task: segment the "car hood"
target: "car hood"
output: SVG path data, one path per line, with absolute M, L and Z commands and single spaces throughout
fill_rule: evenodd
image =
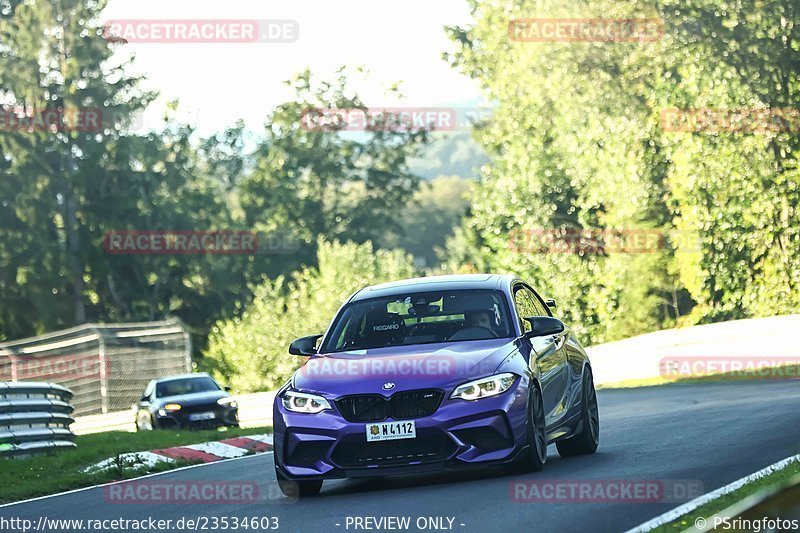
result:
M 493 374 L 496 368 L 515 348 L 513 339 L 495 339 L 381 348 L 324 354 L 311 357 L 293 376 L 291 384 L 295 390 L 321 393 L 332 397 L 362 393 L 376 393 L 388 396 L 399 391 L 424 388 L 450 388 L 464 381 Z
M 199 405 L 214 404 L 221 398 L 230 396 L 230 394 L 225 391 L 212 391 L 180 395 L 158 398 L 157 401 L 159 407 L 169 403 L 177 403 L 183 406 L 192 406 Z

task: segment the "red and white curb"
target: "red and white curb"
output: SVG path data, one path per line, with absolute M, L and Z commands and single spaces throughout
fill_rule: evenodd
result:
M 243 456 L 250 454 L 267 452 L 272 450 L 273 446 L 272 434 L 261 434 L 232 438 L 219 441 L 141 452 L 131 452 L 107 459 L 89 467 L 85 471 L 94 471 L 117 467 L 125 468 L 152 467 L 160 463 L 173 463 L 180 460 L 185 461 L 206 463 Z

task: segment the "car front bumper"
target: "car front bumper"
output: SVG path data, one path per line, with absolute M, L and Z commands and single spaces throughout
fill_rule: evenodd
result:
M 190 412 L 183 410 L 176 412 L 169 412 L 163 415 L 156 412 L 153 416 L 155 422 L 154 427 L 161 429 L 204 429 L 215 428 L 225 426 L 238 426 L 238 408 L 220 406 L 215 404 L 204 407 L 194 406 Z M 213 413 L 215 417 L 202 420 L 190 420 L 191 415 L 207 412 Z
M 464 466 L 486 465 L 512 461 L 526 444 L 527 381 L 523 377 L 508 391 L 498 396 L 471 401 L 449 399 L 449 390 L 439 407 L 432 415 L 414 419 L 417 438 L 367 443 L 366 438 L 366 422 L 349 422 L 342 417 L 333 400 L 329 400 L 333 408 L 317 414 L 305 414 L 289 412 L 283 407 L 280 397 L 276 397 L 274 408 L 274 431 L 275 465 L 286 479 L 329 479 L 427 472 Z

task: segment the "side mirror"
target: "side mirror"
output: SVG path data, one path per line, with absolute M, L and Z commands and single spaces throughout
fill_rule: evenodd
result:
M 556 334 L 563 332 L 565 328 L 564 324 L 558 319 L 552 317 L 536 316 L 534 317 L 525 317 L 525 319 L 531 326 L 531 331 L 526 332 L 525 336 L 529 338 L 534 337 Z
M 229 386 L 225 386 L 224 389 L 224 391 L 229 392 L 233 389 Z
M 318 334 L 300 338 L 293 341 L 289 347 L 289 353 L 293 355 L 307 356 L 311 356 L 317 353 L 316 348 L 316 343 L 319 338 L 322 337 L 322 334 Z
M 554 310 L 558 307 L 555 300 L 551 298 L 547 298 L 546 300 L 545 298 L 545 303 L 548 308 L 552 310 Z
M 145 395 L 143 395 L 140 399 L 139 401 L 142 402 L 149 402 L 149 397 Z

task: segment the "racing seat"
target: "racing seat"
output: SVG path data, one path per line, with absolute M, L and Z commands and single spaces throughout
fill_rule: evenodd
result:
M 383 311 L 378 311 L 367 314 L 365 322 L 365 328 L 362 334 L 362 346 L 374 348 L 400 344 L 405 336 L 406 332 L 406 328 L 405 323 L 398 313 L 390 313 Z

